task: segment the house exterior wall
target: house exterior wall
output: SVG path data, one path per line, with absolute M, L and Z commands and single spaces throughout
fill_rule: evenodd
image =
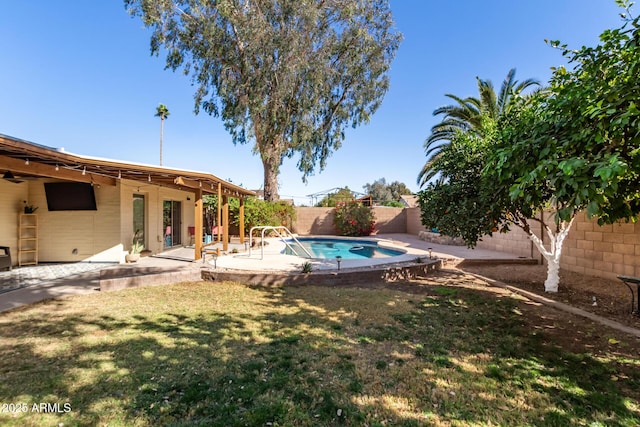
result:
M 81 261 L 104 262 L 124 262 L 124 253 L 129 250 L 133 236 L 133 193 L 145 194 L 146 218 L 146 248 L 155 253 L 163 251 L 163 200 L 181 201 L 181 228 L 182 244 L 189 244 L 188 227 L 194 225 L 195 205 L 195 198 L 193 193 L 125 180 L 119 180 L 116 186 L 96 185 L 94 189 L 97 211 L 48 211 L 44 183 L 57 181 L 53 179 L 36 179 L 17 184 L 4 181 L 0 183 L 0 245 L 11 247 L 12 264 L 18 265 L 18 227 L 19 215 L 23 210 L 23 199 L 38 207 L 38 258 L 39 262 L 76 262 Z
M 23 200 L 27 200 L 29 195 L 29 182 L 15 183 L 0 179 L 0 246 L 9 246 L 13 265 L 17 265 L 18 253 L 18 213 L 22 211 L 24 205 Z
M 44 183 L 49 182 L 60 182 L 52 179 L 43 179 L 29 182 L 29 203 L 40 207 L 37 211 L 39 227 L 39 262 L 105 261 L 119 261 L 122 253 L 122 247 L 118 232 L 120 224 L 119 205 L 120 201 L 118 188 L 109 186 L 94 186 L 94 192 L 96 200 L 97 210 L 79 211 L 48 211 Z
M 195 216 L 195 197 L 194 193 L 161 187 L 153 185 L 142 185 L 134 181 L 123 180 L 120 189 L 120 215 L 122 219 L 119 231 L 120 239 L 124 244 L 124 251 L 129 250 L 135 230 L 133 230 L 133 197 L 135 193 L 145 196 L 145 213 L 146 221 L 145 238 L 146 236 L 145 247 L 153 253 L 160 253 L 163 249 L 164 234 L 163 219 L 163 201 L 168 200 L 181 202 L 181 230 L 182 245 L 189 245 L 188 226 L 194 226 Z

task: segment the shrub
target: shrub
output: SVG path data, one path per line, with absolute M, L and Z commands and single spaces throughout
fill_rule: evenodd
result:
M 309 262 L 304 262 L 302 266 L 302 273 L 306 274 L 312 272 L 313 268 L 312 264 Z
M 351 202 L 341 203 L 335 208 L 334 223 L 339 234 L 347 236 L 364 236 L 369 235 L 375 230 L 374 214 L 373 209 L 358 202 Z
M 296 212 L 294 207 L 287 203 L 266 201 L 255 198 L 247 198 L 245 201 L 245 212 L 244 216 L 245 228 L 248 231 L 251 227 L 264 225 L 273 226 L 285 226 L 290 229 L 296 217 Z M 239 225 L 239 202 L 235 199 L 231 199 L 230 204 L 230 221 L 237 226 Z

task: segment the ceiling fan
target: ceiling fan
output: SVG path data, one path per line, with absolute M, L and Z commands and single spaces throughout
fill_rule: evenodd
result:
M 11 171 L 6 171 L 3 176 L 3 179 L 16 184 L 24 182 L 24 181 L 17 178 L 13 175 Z

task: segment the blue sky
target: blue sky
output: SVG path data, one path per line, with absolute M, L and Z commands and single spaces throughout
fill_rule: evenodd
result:
M 250 189 L 262 188 L 263 166 L 250 145 L 235 146 L 219 119 L 205 114 L 193 115 L 193 92 L 189 77 L 164 70 L 164 58 L 149 56 L 149 34 L 139 19 L 128 16 L 121 1 L 68 0 L 63 2 L 38 0 L 22 2 L 4 2 L 0 16 L 0 133 L 79 154 L 150 164 L 159 163 L 159 119 L 153 116 L 159 102 L 167 105 L 171 114 L 165 125 L 163 160 L 165 166 L 209 172 Z M 293 198 L 298 205 L 311 203 L 306 195 L 344 186 L 361 192 L 363 185 L 384 177 L 389 182 L 398 180 L 417 192 L 416 177 L 425 160 L 423 142 L 438 119 L 431 116 L 434 109 L 447 103 L 446 92 L 462 96 L 477 95 L 475 76 L 492 80 L 497 89 L 510 68 L 517 68 L 518 79 L 536 78 L 546 83 L 554 66 L 565 64 L 560 52 L 546 45 L 543 39 L 558 39 L 576 48 L 596 44 L 601 31 L 620 26 L 619 9 L 613 0 L 467 0 L 451 1 L 419 0 L 390 0 L 397 27 L 405 36 L 391 69 L 391 87 L 382 105 L 369 124 L 347 131 L 342 148 L 332 154 L 324 171 L 311 177 L 304 185 L 294 159 L 285 159 L 280 176 L 280 196 Z

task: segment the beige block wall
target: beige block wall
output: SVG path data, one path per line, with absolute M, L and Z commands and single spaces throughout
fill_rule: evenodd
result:
M 576 218 L 565 243 L 561 260 L 561 268 L 589 275 L 614 279 L 619 275 L 640 276 L 640 223 L 627 223 L 623 222 L 599 226 L 596 220 L 586 218 L 585 213 L 580 213 Z
M 412 208 L 405 208 L 406 224 L 406 233 L 414 235 L 418 235 L 420 231 L 427 231 L 427 228 L 422 225 L 421 220 L 421 212 L 419 207 Z
M 291 231 L 300 235 L 330 235 L 336 233 L 335 227 L 333 223 L 334 213 L 334 208 L 316 207 L 296 207 L 296 220 Z
M 379 234 L 394 233 L 405 233 L 407 229 L 407 220 L 404 208 L 392 207 L 374 207 L 375 229 Z
M 36 179 L 17 184 L 4 181 L 0 183 L 0 245 L 10 246 L 14 265 L 18 264 L 18 226 L 19 214 L 23 209 L 23 200 L 28 200 L 29 204 L 38 206 L 38 254 L 39 262 L 59 262 L 92 261 L 123 262 L 123 251 L 129 250 L 133 234 L 133 193 L 145 194 L 146 200 L 146 245 L 154 254 L 163 250 L 162 206 L 164 200 L 173 200 L 182 202 L 182 222 L 181 226 L 182 244 L 189 244 L 188 227 L 195 225 L 195 198 L 194 193 L 164 188 L 149 184 L 141 184 L 134 181 L 119 180 L 116 186 L 96 185 L 94 189 L 97 207 L 97 211 L 62 211 L 48 212 L 44 183 L 57 181 L 52 179 Z
M 23 200 L 29 200 L 29 182 L 27 181 L 18 184 L 0 179 L 0 246 L 9 246 L 10 248 L 13 265 L 17 265 L 18 257 L 18 231 L 19 213 L 23 211 Z
M 614 279 L 619 275 L 626 275 L 640 277 L 640 223 L 619 223 L 599 226 L 596 219 L 588 219 L 584 213 L 579 213 L 574 221 L 563 246 L 560 264 L 563 270 L 576 272 L 592 276 Z M 520 256 L 531 256 L 543 262 L 542 257 L 522 230 L 514 227 L 512 231 L 507 234 L 496 234 L 492 237 L 485 236 L 482 241 L 478 243 L 478 247 L 514 254 Z
M 119 205 L 119 191 L 117 187 L 103 185 L 94 187 L 97 211 L 48 211 L 44 186 L 44 182 L 57 182 L 51 178 L 34 181 L 30 181 L 30 203 L 38 206 L 39 238 L 39 262 L 102 261 L 119 261 L 119 256 L 122 250 L 118 232 L 120 224 Z
M 302 235 L 330 235 L 337 234 L 333 223 L 334 213 L 334 208 L 318 207 L 296 207 L 296 220 L 292 232 Z M 374 207 L 375 228 L 378 233 L 405 233 L 407 229 L 407 222 L 404 208 L 380 207 Z
M 125 250 L 129 250 L 134 233 L 133 226 L 133 194 L 140 194 L 145 197 L 146 215 L 146 226 L 145 233 L 146 237 L 145 248 L 154 253 L 160 253 L 163 249 L 164 230 L 163 223 L 163 201 L 168 200 L 181 202 L 181 229 L 182 245 L 188 245 L 190 241 L 187 227 L 195 225 L 195 197 L 194 193 L 161 187 L 150 184 L 143 185 L 134 181 L 122 180 L 120 187 L 120 215 L 122 219 L 119 234 Z
M 495 233 L 491 236 L 483 236 L 481 240 L 478 241 L 477 246 L 478 248 L 513 254 L 520 257 L 540 259 L 540 254 L 526 234 L 520 227 L 511 227 L 511 231 L 507 233 Z

